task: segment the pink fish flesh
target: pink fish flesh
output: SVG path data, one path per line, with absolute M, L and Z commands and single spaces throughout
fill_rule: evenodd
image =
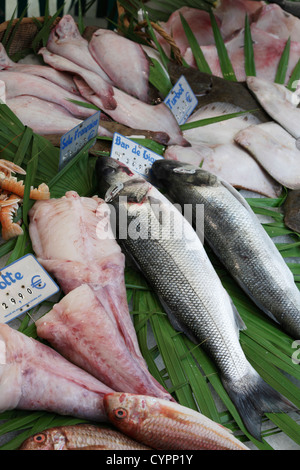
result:
M 232 34 L 244 28 L 245 24 L 245 19 L 246 15 L 248 15 L 250 22 L 255 18 L 255 15 L 258 15 L 261 9 L 265 5 L 265 1 L 241 0 L 220 0 L 216 2 L 217 5 L 213 11 L 215 15 L 221 22 L 221 32 L 224 38 L 230 38 Z
M 183 16 L 189 25 L 197 40 L 198 44 L 203 45 L 207 45 L 214 44 L 215 42 L 209 14 L 205 11 L 194 8 L 183 6 L 171 14 L 167 22 L 160 22 L 160 26 L 173 38 L 182 55 L 184 54 L 189 45 L 189 43 L 183 28 L 180 15 Z M 157 32 L 157 38 L 160 44 L 169 57 L 170 55 L 170 44 Z M 217 22 L 220 27 L 220 22 L 217 18 Z
M 261 29 L 266 32 L 274 35 L 279 38 L 287 40 L 290 36 L 292 42 L 293 41 L 300 42 L 300 19 L 284 11 L 279 5 L 274 4 L 264 5 L 257 20 L 255 23 L 256 27 Z
M 89 52 L 88 41 L 82 37 L 74 20 L 71 15 L 64 15 L 55 28 L 52 29 L 47 44 L 47 49 L 54 53 L 72 61 L 81 67 L 99 74 L 107 83 L 111 83 L 110 79 L 93 58 Z
M 117 122 L 118 122 L 134 129 L 148 130 L 156 133 L 156 139 L 161 143 L 167 145 L 176 144 L 186 146 L 190 145 L 184 138 L 176 120 L 174 116 L 164 102 L 157 105 L 151 105 L 143 102 L 135 98 L 116 88 L 114 96 L 117 102 L 117 106 L 115 110 L 105 110 L 108 115 Z M 98 108 L 103 109 L 103 105 L 101 99 L 93 91 L 82 79 L 74 78 L 76 84 L 83 97 L 97 106 Z
M 111 389 L 89 374 L 68 361 L 50 347 L 13 329 L 5 324 L 1 324 L 0 329 L 0 411 L 13 409 L 34 410 L 43 410 L 60 414 L 98 421 L 106 421 L 106 416 L 103 405 L 103 398 Z
M 236 188 L 249 190 L 263 195 L 267 197 L 276 198 L 281 194 L 282 189 L 281 185 L 270 176 L 255 160 L 249 153 L 233 143 L 227 143 L 214 146 L 198 145 L 187 148 L 176 146 L 169 146 L 164 154 L 165 159 L 176 160 L 198 166 L 226 181 Z
M 1 102 L 6 103 L 6 90 L 5 81 L 4 83 L 1 79 L 0 82 L 0 101 L 3 101 Z
M 51 52 L 44 47 L 40 49 L 39 53 L 43 56 L 44 61 L 56 70 L 68 72 L 82 77 L 86 82 L 101 99 L 103 106 L 104 110 L 110 109 L 112 110 L 116 108 L 117 104 L 116 101 L 112 95 L 114 94 L 113 88 L 109 85 L 109 89 L 112 91 L 108 91 L 106 82 L 96 73 L 83 68 L 76 64 L 70 60 L 58 55 Z
M 60 105 L 67 109 L 72 114 L 76 117 L 83 118 L 83 119 L 88 117 L 95 113 L 95 110 L 89 109 L 75 104 L 70 101 L 70 99 L 87 103 L 83 98 L 69 92 L 57 85 L 44 78 L 25 73 L 4 71 L 0 71 L 0 80 L 4 81 L 6 85 L 6 96 L 7 100 L 24 95 L 34 96 Z
M 26 73 L 42 77 L 58 85 L 71 93 L 78 95 L 79 93 L 75 84 L 72 78 L 69 74 L 55 70 L 54 68 L 43 65 L 31 64 L 15 63 L 8 57 L 4 47 L 0 42 L 0 70 L 19 72 Z
M 42 135 L 56 134 L 63 135 L 75 127 L 82 123 L 82 120 L 78 119 L 71 114 L 63 107 L 55 103 L 32 96 L 23 95 L 7 100 L 7 104 L 24 125 L 28 126 L 36 133 Z M 98 135 L 112 137 L 112 133 L 100 125 L 98 131 Z
M 30 221 L 29 230 L 33 248 L 39 261 L 49 273 L 54 276 L 65 294 L 69 292 L 83 284 L 88 284 L 95 292 L 113 322 L 115 322 L 128 348 L 133 356 L 137 357 L 142 365 L 146 367 L 139 348 L 135 330 L 129 312 L 127 300 L 124 276 L 125 258 L 114 237 L 110 223 L 110 210 L 107 204 L 101 199 L 97 197 L 90 198 L 80 197 L 75 191 L 69 191 L 64 197 L 57 199 L 50 199 L 43 204 L 35 203 L 29 213 Z M 49 230 L 49 226 L 53 227 L 53 230 Z
M 115 86 L 144 102 L 148 102 L 149 80 L 149 76 L 150 62 L 141 45 L 122 36 L 111 30 L 98 29 L 93 35 L 89 45 L 89 50 L 92 56 L 110 78 Z
M 170 399 L 171 397 L 154 379 L 144 367 L 131 355 L 124 342 L 123 338 L 120 334 L 116 325 L 107 314 L 101 300 L 86 283 L 69 293 L 48 313 L 36 322 L 37 332 L 40 337 L 47 340 L 53 347 L 69 360 L 85 370 L 115 390 L 147 395 Z
M 286 45 L 286 41 L 266 32 L 252 24 L 251 29 L 256 70 L 257 77 L 264 78 L 271 81 L 274 81 L 281 56 Z M 242 30 L 231 39 L 225 42 L 228 54 L 238 81 L 246 81 L 244 50 L 244 30 Z M 213 75 L 223 77 L 222 73 L 217 50 L 215 45 L 201 47 L 204 55 L 209 65 Z M 286 77 L 286 81 L 288 81 L 300 57 L 300 43 L 291 40 L 289 62 Z M 190 66 L 197 67 L 191 50 L 189 47 L 183 57 Z

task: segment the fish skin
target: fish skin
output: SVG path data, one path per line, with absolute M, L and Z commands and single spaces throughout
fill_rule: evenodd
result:
M 82 120 L 77 118 L 73 115 L 65 108 L 53 102 L 47 101 L 34 96 L 24 95 L 7 100 L 7 105 L 17 116 L 23 124 L 33 129 L 34 132 L 41 135 L 47 135 L 52 134 L 63 135 L 75 127 L 82 123 Z M 108 130 L 104 127 L 100 125 L 98 128 L 98 135 L 112 137 L 113 133 Z
M 175 403 L 170 404 L 166 401 L 161 399 L 153 399 L 147 396 L 119 393 L 110 393 L 104 396 L 104 405 L 109 419 L 118 429 L 134 439 L 159 450 L 249 450 L 243 443 L 236 438 L 228 429 L 193 410 Z
M 285 0 L 270 0 L 269 3 L 274 3 L 278 5 L 287 12 L 299 18 L 300 18 L 300 6 L 297 2 Z
M 88 42 L 80 33 L 78 28 L 72 16 L 70 15 L 64 15 L 57 25 L 51 30 L 48 41 L 46 46 L 48 50 L 65 58 L 71 60 L 78 65 L 86 69 L 94 72 L 101 76 L 108 84 L 112 84 L 112 82 L 96 61 L 94 60 L 89 51 Z
M 70 92 L 78 95 L 79 93 L 75 84 L 72 78 L 69 74 L 58 71 L 50 67 L 43 65 L 36 64 L 16 63 L 11 60 L 8 56 L 4 47 L 2 43 L 0 43 L 0 70 L 4 70 L 13 71 L 31 74 L 43 77 L 55 83 Z
M 94 72 L 86 69 L 78 65 L 72 61 L 59 55 L 52 52 L 45 47 L 43 47 L 38 52 L 43 58 L 45 62 L 58 71 L 67 72 L 71 74 L 78 75 L 86 81 L 86 82 L 94 91 L 100 97 L 103 104 L 104 110 L 110 109 L 112 110 L 116 108 L 117 104 L 115 98 L 113 97 L 114 93 L 113 87 L 103 80 L 101 76 Z
M 60 426 L 49 428 L 26 439 L 17 450 L 44 450 L 131 450 L 151 450 L 150 448 L 138 442 L 134 441 L 119 431 L 106 427 L 90 424 L 77 424 L 79 425 Z
M 107 417 L 103 407 L 103 396 L 113 390 L 105 385 L 83 370 L 68 361 L 50 347 L 12 328 L 6 324 L 0 324 L 0 385 L 1 389 L 0 402 L 0 411 L 15 409 L 30 410 L 34 411 L 41 410 L 63 415 L 67 415 L 89 420 L 103 422 L 107 421 Z
M 247 77 L 247 84 L 249 88 L 254 94 L 261 105 L 270 116 L 296 139 L 300 138 L 300 110 L 297 106 L 299 105 L 300 101 L 299 93 L 293 92 L 288 89 L 283 85 L 271 82 L 271 81 L 256 77 Z
M 291 272 L 271 239 L 267 234 L 244 198 L 232 187 L 212 174 L 194 166 L 163 160 L 161 164 L 153 164 L 152 171 L 157 181 L 166 188 L 169 195 L 173 200 L 181 205 L 191 203 L 194 211 L 197 204 L 204 204 L 204 210 L 205 238 L 211 247 L 234 278 L 243 289 L 260 308 L 279 323 L 291 335 L 296 338 L 300 338 L 300 294 Z M 174 169 L 182 167 L 193 170 L 194 174 L 175 173 Z
M 128 234 L 123 234 L 117 220 L 117 236 L 120 246 L 132 258 L 144 275 L 158 296 L 174 328 L 182 332 L 196 344 L 200 343 L 215 362 L 220 371 L 222 381 L 228 393 L 237 406 L 249 432 L 260 440 L 261 415 L 265 412 L 278 409 L 271 401 L 264 410 L 257 411 L 251 408 L 252 399 L 256 401 L 276 394 L 260 377 L 247 360 L 239 342 L 239 329 L 246 329 L 244 324 L 223 287 L 196 233 L 175 206 L 149 183 L 137 176 L 124 165 L 111 158 L 99 157 L 96 166 L 99 193 L 103 196 L 121 182 L 123 187 L 110 202 L 116 210 L 116 218 L 126 216 Z M 290 409 L 290 402 L 287 406 L 280 402 L 279 410 Z M 134 228 L 137 223 L 139 227 L 139 237 L 135 237 Z M 159 207 L 163 222 L 156 213 Z M 170 221 L 172 229 L 170 233 Z
M 145 363 L 140 360 L 127 346 L 122 334 L 119 330 L 117 322 L 107 313 L 100 299 L 104 297 L 105 290 L 99 298 L 89 285 L 83 284 L 70 292 L 45 315 L 36 321 L 37 335 L 48 341 L 56 351 L 69 360 L 98 379 L 114 390 L 148 395 L 173 400 L 172 396 L 158 383 L 150 373 Z M 112 284 L 114 272 L 105 282 Z
M 284 213 L 284 221 L 287 226 L 294 231 L 300 233 L 300 190 L 293 190 L 288 193 L 286 200 L 283 207 Z
M 182 132 L 179 127 L 175 117 L 165 103 L 161 103 L 156 105 L 151 105 L 141 101 L 127 94 L 121 90 L 115 88 L 114 97 L 117 102 L 117 108 L 113 110 L 106 110 L 106 113 L 114 120 L 118 122 L 134 129 L 138 129 L 147 130 L 155 132 L 157 141 L 165 145 L 177 144 L 184 146 L 190 146 L 189 142 L 184 138 Z M 77 77 L 74 80 L 83 97 L 100 108 L 103 109 L 103 104 L 99 96 L 81 79 Z
M 148 92 L 149 90 L 149 80 L 150 62 L 145 53 L 141 45 L 111 30 L 98 29 L 93 35 L 89 43 L 89 50 L 92 56 L 95 60 L 111 79 L 115 86 L 144 102 L 149 102 Z
M 85 119 L 95 113 L 95 110 L 89 109 L 75 104 L 68 100 L 73 100 L 80 101 L 87 104 L 87 101 L 75 94 L 69 92 L 57 85 L 42 77 L 41 77 L 20 72 L 4 71 L 0 71 L 0 80 L 4 81 L 6 86 L 6 100 L 25 95 L 34 96 L 38 98 L 53 102 L 67 109 L 70 113 L 79 118 Z
M 267 172 L 273 178 L 282 185 L 290 189 L 300 189 L 300 152 L 296 146 L 296 140 L 283 128 L 275 122 L 270 122 L 257 125 L 251 126 L 237 133 L 235 137 L 235 142 L 237 143 L 252 155 L 255 159 Z

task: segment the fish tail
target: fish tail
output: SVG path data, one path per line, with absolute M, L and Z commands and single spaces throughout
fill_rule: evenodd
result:
M 245 426 L 251 435 L 260 441 L 262 440 L 261 433 L 261 428 L 262 418 L 265 413 L 285 413 L 298 411 L 297 407 L 291 402 L 268 384 L 253 370 L 251 373 L 245 376 L 241 380 L 233 382 L 223 379 L 223 384 L 226 390 L 237 409 L 243 421 Z

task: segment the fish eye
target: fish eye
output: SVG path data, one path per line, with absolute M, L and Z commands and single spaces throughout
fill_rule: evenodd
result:
M 46 439 L 46 435 L 41 433 L 42 434 L 38 434 L 33 437 L 34 442 L 39 443 L 43 443 Z
M 104 177 L 106 177 L 112 175 L 116 172 L 116 169 L 114 167 L 108 166 L 110 167 L 105 168 L 102 173 Z
M 127 411 L 125 409 L 121 408 L 118 408 L 114 410 L 115 417 L 119 419 L 125 419 L 123 418 L 127 417 Z

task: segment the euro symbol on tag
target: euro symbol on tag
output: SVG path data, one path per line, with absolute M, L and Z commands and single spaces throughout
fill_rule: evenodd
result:
M 192 103 L 192 100 L 191 96 L 189 92 L 186 92 L 186 101 L 190 103 L 191 101 Z
M 31 282 L 31 286 L 32 288 L 43 289 L 46 285 L 46 283 L 42 284 L 42 281 L 40 276 L 38 275 L 36 275 L 32 277 Z

